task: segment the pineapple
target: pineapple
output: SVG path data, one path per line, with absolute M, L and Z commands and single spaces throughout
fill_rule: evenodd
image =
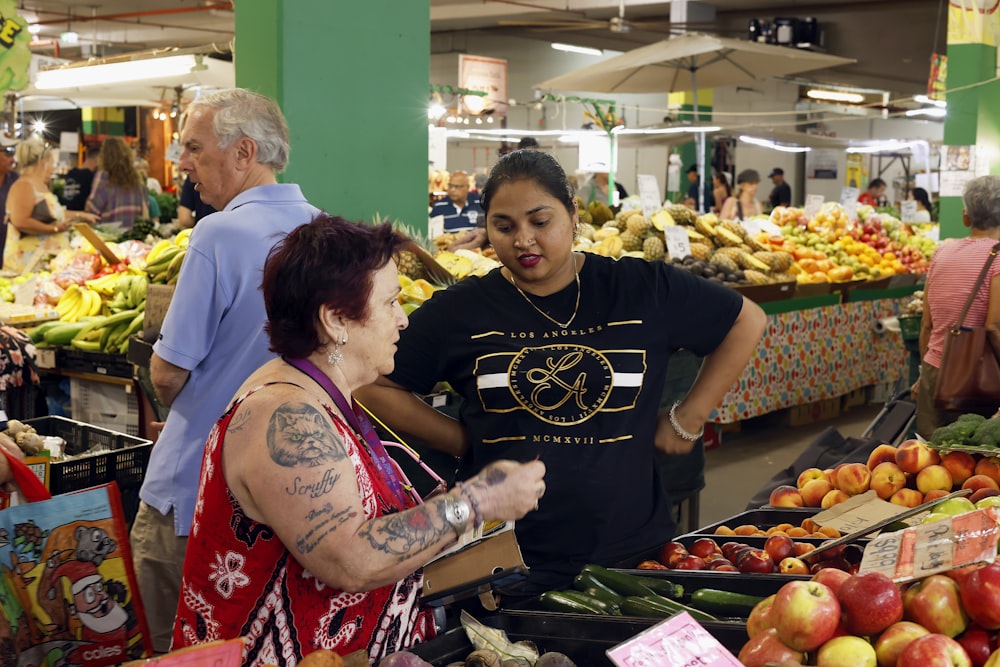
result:
M 627 220 L 627 231 L 641 238 L 645 238 L 653 227 L 651 221 L 640 214 L 631 216 Z
M 746 280 L 750 281 L 751 284 L 758 285 L 771 284 L 771 279 L 766 274 L 753 270 L 749 269 L 744 271 L 744 276 Z
M 642 248 L 644 258 L 648 261 L 655 261 L 662 260 L 665 256 L 665 245 L 663 240 L 656 236 L 649 236 L 643 241 Z
M 682 225 L 694 225 L 697 216 L 694 211 L 686 206 L 675 204 L 667 207 L 666 210 L 676 223 Z
M 726 273 L 732 273 L 738 271 L 740 267 L 738 265 L 731 256 L 717 251 L 711 255 L 711 263 L 715 264 L 725 269 Z
M 397 268 L 399 273 L 406 276 L 412 280 L 424 279 L 428 278 L 425 266 L 416 253 L 411 250 L 402 250 L 399 254 L 397 260 Z
M 695 259 L 704 260 L 708 260 L 712 255 L 712 249 L 710 245 L 699 243 L 691 243 L 690 246 L 691 250 L 691 254 Z
M 636 235 L 628 231 L 627 231 L 619 235 L 619 237 L 622 241 L 624 251 L 628 252 L 633 251 L 638 251 L 643 249 L 643 242 L 642 237 Z

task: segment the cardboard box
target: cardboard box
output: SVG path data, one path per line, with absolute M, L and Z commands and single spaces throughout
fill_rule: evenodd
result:
M 424 567 L 424 578 L 423 595 L 424 599 L 441 597 L 448 594 L 466 591 L 473 593 L 480 587 L 508 574 L 524 574 L 527 570 L 513 530 L 507 530 L 476 542 L 459 551 L 434 561 Z
M 840 397 L 830 399 L 826 399 L 803 405 L 793 407 L 788 409 L 788 422 L 790 426 L 795 426 L 814 423 L 820 421 L 831 419 L 839 416 L 841 409 L 841 401 Z
M 144 322 L 143 338 L 148 341 L 154 341 L 158 338 L 159 332 L 168 309 L 175 289 L 175 285 L 150 284 L 147 289 Z
M 864 405 L 867 403 L 868 397 L 868 387 L 861 387 L 845 394 L 842 397 L 842 410 L 845 411 L 851 408 Z

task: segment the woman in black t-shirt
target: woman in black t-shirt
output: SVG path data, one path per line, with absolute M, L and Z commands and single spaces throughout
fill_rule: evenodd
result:
M 690 451 L 709 415 L 741 373 L 763 332 L 766 318 L 760 308 L 734 291 L 672 267 L 669 263 L 626 258 L 619 260 L 572 251 L 578 221 L 573 191 L 556 159 L 545 152 L 518 150 L 497 162 L 481 195 L 489 240 L 503 266 L 485 276 L 468 278 L 434 296 L 414 312 L 398 344 L 394 371 L 358 393 L 362 401 L 386 422 L 464 460 L 461 474 L 470 474 L 500 457 L 523 461 L 539 458 L 546 464 L 546 493 L 538 510 L 518 521 L 515 531 L 532 580 L 540 589 L 566 585 L 586 562 L 613 564 L 671 539 L 674 526 L 653 457 L 656 448 L 673 455 Z M 682 347 L 707 357 L 699 377 L 685 398 L 663 414 L 658 414 L 670 353 Z M 430 408 L 411 392 L 427 394 L 437 381 L 447 381 L 464 399 L 457 421 Z

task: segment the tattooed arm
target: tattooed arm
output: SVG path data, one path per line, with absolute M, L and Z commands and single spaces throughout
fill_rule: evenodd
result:
M 321 581 L 346 592 L 368 590 L 396 582 L 419 567 L 457 538 L 445 515 L 446 502 L 460 498 L 457 490 L 406 511 L 367 520 L 353 466 L 340 432 L 322 408 L 292 390 L 277 387 L 265 397 L 252 396 L 239 409 L 251 411 L 242 421 L 235 421 L 227 436 L 224 465 L 227 483 L 249 517 L 272 527 L 293 556 Z M 538 490 L 543 488 L 544 467 L 539 461 L 528 464 L 508 462 L 469 482 L 484 518 L 517 519 L 533 508 Z

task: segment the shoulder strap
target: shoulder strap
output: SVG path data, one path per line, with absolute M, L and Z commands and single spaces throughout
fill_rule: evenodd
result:
M 996 256 L 1000 250 L 1000 242 L 992 247 L 988 257 L 959 316 L 955 328 L 963 327 L 964 321 L 971 306 L 982 285 L 989 270 L 993 263 Z
M 738 217 L 741 221 L 744 217 L 744 213 L 742 205 L 742 203 L 738 197 L 737 200 L 737 207 Z

